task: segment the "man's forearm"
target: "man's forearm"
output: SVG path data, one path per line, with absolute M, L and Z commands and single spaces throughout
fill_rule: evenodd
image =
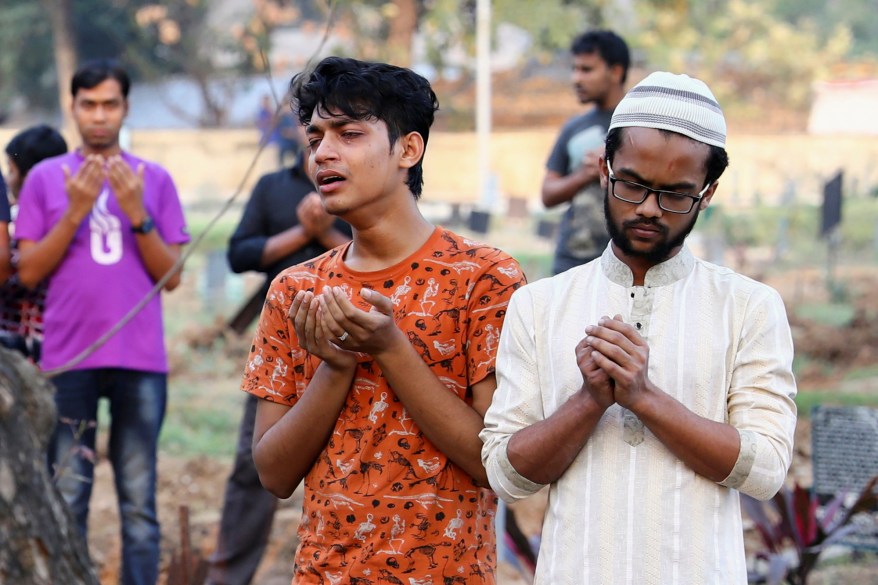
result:
M 354 370 L 343 372 L 331 369 L 322 363 L 317 369 L 307 389 L 293 407 L 267 429 L 259 429 L 259 416 L 257 412 L 257 427 L 254 434 L 253 459 L 264 487 L 279 497 L 289 497 L 312 467 L 329 440 L 348 395 L 353 380 Z
M 10 241 L 7 222 L 0 222 L 0 283 L 4 282 L 12 275 L 13 271 L 11 262 Z
M 397 347 L 374 357 L 389 384 L 426 437 L 451 460 L 469 474 L 481 485 L 488 486 L 487 476 L 481 461 L 481 441 L 478 436 L 484 426 L 483 417 L 441 382 L 405 338 Z
M 567 175 L 561 175 L 554 173 L 548 173 L 543 182 L 541 193 L 543 203 L 545 207 L 550 208 L 572 200 L 574 196 L 588 184 L 595 179 L 586 173 L 580 168 Z
M 167 244 L 156 231 L 156 229 L 148 233 L 135 235 L 139 253 L 152 280 L 157 283 L 174 265 L 180 257 L 182 249 L 180 245 Z M 172 290 L 178 286 L 181 280 L 182 266 L 175 273 L 164 285 L 165 290 Z
M 579 391 L 565 402 L 559 409 L 547 418 L 517 432 L 510 438 L 507 447 L 507 455 L 509 462 L 520 475 L 535 483 L 548 484 L 558 480 L 566 471 L 588 441 L 605 411 L 591 397 L 587 392 Z
M 78 229 L 80 223 L 66 213 L 50 230 L 43 239 L 36 241 L 23 240 L 19 244 L 19 253 L 18 274 L 20 282 L 25 286 L 31 288 L 35 287 L 53 272 L 63 258 Z
M 654 389 L 649 396 L 632 406 L 632 410 L 649 430 L 678 458 L 699 475 L 716 482 L 721 482 L 730 474 L 736 463 L 740 450 L 740 436 L 737 429 L 728 424 L 707 419 L 696 414 L 666 393 L 658 389 Z
M 311 236 L 307 232 L 302 225 L 296 225 L 271 237 L 267 240 L 261 256 L 261 266 L 265 268 L 269 267 L 279 260 L 297 251 L 302 248 L 311 240 Z

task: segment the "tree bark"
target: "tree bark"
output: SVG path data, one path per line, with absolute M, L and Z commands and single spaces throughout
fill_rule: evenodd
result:
M 411 67 L 411 56 L 413 40 L 418 20 L 418 9 L 416 0 L 394 0 L 395 14 L 389 23 L 388 45 L 389 53 L 389 60 L 396 65 L 404 67 Z
M 70 108 L 69 85 L 77 66 L 78 56 L 75 42 L 72 7 L 71 0 L 42 0 L 42 5 L 48 13 L 52 28 L 55 66 L 58 84 L 58 95 L 60 111 L 62 115 L 62 130 L 66 136 L 71 137 L 77 134 Z
M 51 384 L 29 363 L 17 353 L 0 348 L 0 583 L 20 585 L 100 585 L 89 560 L 86 546 L 79 533 L 72 515 L 50 478 L 46 462 L 46 448 L 56 422 L 56 411 Z

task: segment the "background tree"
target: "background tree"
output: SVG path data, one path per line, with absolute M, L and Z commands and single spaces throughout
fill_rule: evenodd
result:
M 194 122 L 203 126 L 215 126 L 223 124 L 234 80 L 243 73 L 257 71 L 264 66 L 259 56 L 265 53 L 272 28 L 299 15 L 289 0 L 254 0 L 245 13 L 234 18 L 234 22 L 217 22 L 211 19 L 215 6 L 205 0 L 42 0 L 43 5 L 27 0 L 0 0 L 0 116 L 16 98 L 24 99 L 30 109 L 51 110 L 56 102 L 61 104 L 61 113 L 69 107 L 69 79 L 78 62 L 95 58 L 118 58 L 127 66 L 134 80 L 156 80 L 173 75 L 185 76 L 197 82 L 206 114 Z
M 51 109 L 58 100 L 58 78 L 66 79 L 64 59 L 77 54 L 80 60 L 100 56 L 120 56 L 137 80 L 157 80 L 170 75 L 185 76 L 198 84 L 205 114 L 196 123 L 205 126 L 223 125 L 228 101 L 241 74 L 265 70 L 272 33 L 277 27 L 322 24 L 332 16 L 333 35 L 346 41 L 345 48 L 333 48 L 361 58 L 385 60 L 412 66 L 414 46 L 441 79 L 451 66 L 464 81 L 474 76 L 475 0 L 243 0 L 233 17 L 226 14 L 234 3 L 187 0 L 43 0 L 45 9 L 31 0 L 0 0 L 0 115 L 20 97 L 31 108 Z M 619 31 L 635 48 L 635 62 L 649 68 L 683 69 L 711 81 L 725 103 L 755 112 L 772 103 L 803 112 L 807 107 L 813 82 L 842 60 L 857 59 L 878 49 L 878 28 L 873 26 L 876 0 L 543 0 L 492 0 L 493 24 L 510 23 L 529 33 L 532 42 L 524 63 L 544 64 L 563 60 L 571 38 L 586 28 L 605 26 Z M 74 41 L 64 42 L 65 29 Z M 67 100 L 62 87 L 61 102 Z
M 721 3 L 711 0 L 692 0 L 686 3 L 669 0 L 656 0 L 639 3 L 637 32 L 629 38 L 635 49 L 647 56 L 649 69 L 668 69 L 700 77 L 708 83 L 726 109 L 737 116 L 752 117 L 763 115 L 766 107 L 779 106 L 788 111 L 806 112 L 814 82 L 826 76 L 831 66 L 841 61 L 849 53 L 851 36 L 849 30 L 843 26 L 836 27 L 831 35 L 822 38 L 813 22 L 803 20 L 796 25 L 775 15 L 769 3 L 744 0 L 733 0 Z
M 53 69 L 47 66 L 53 62 L 52 34 L 51 23 L 45 18 L 41 5 L 36 2 L 26 2 L 19 0 L 0 0 L 0 118 L 5 117 L 11 105 L 21 98 L 38 107 L 50 107 L 57 102 L 56 80 Z
M 849 53 L 851 57 L 858 58 L 878 52 L 878 29 L 875 18 L 878 13 L 878 2 L 874 0 L 777 0 L 770 4 L 772 12 L 779 18 L 796 25 L 805 25 L 818 30 L 823 43 L 834 35 L 839 26 L 845 28 L 851 32 L 851 44 Z
M 72 21 L 71 4 L 70 0 L 42 0 L 41 4 L 49 16 L 52 32 L 54 60 L 58 87 L 63 91 L 58 91 L 59 107 L 63 117 L 62 129 L 69 135 L 73 133 L 73 122 L 69 107 L 69 101 L 63 90 L 75 72 L 78 57 Z
M 23 585 L 98 585 L 99 581 L 89 559 L 85 543 L 78 531 L 72 514 L 52 482 L 46 466 L 46 448 L 56 422 L 56 410 L 51 383 L 17 352 L 0 347 L 0 583 Z

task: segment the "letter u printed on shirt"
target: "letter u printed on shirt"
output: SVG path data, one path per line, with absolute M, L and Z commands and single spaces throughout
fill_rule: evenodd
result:
M 111 213 L 108 208 L 110 190 L 105 186 L 98 197 L 89 217 L 90 239 L 90 245 L 91 255 L 95 262 L 102 265 L 110 265 L 118 263 L 122 259 L 123 247 L 120 219 Z

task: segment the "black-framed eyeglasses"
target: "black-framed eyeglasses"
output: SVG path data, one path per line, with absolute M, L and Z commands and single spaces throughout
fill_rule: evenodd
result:
M 656 193 L 658 204 L 661 209 L 670 213 L 681 214 L 688 214 L 696 203 L 700 200 L 713 183 L 709 183 L 696 195 L 652 188 L 644 185 L 616 178 L 611 168 L 609 160 L 607 160 L 608 176 L 611 186 L 610 191 L 615 198 L 631 204 L 641 204 L 647 199 L 650 193 Z

